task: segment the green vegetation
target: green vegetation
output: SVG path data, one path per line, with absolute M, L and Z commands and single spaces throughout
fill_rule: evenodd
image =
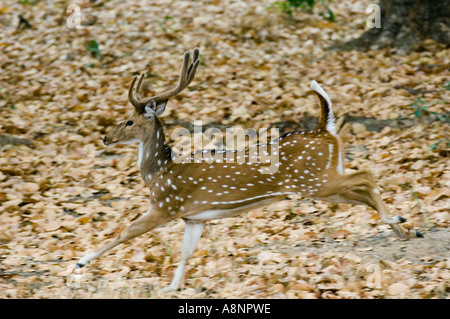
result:
M 333 0 L 285 0 L 283 1 L 277 1 L 269 8 L 277 8 L 282 12 L 291 16 L 293 15 L 294 11 L 299 10 L 311 12 L 315 5 L 319 2 L 322 7 L 324 7 L 328 14 L 327 19 L 332 22 L 336 22 L 335 16 L 333 11 L 329 7 L 327 3 L 329 2 L 333 2 Z

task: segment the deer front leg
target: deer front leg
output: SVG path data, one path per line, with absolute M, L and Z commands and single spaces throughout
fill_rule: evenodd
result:
M 162 217 L 159 213 L 153 213 L 149 210 L 144 216 L 135 221 L 119 234 L 119 235 L 116 239 L 100 249 L 94 252 L 87 255 L 79 260 L 75 267 L 76 268 L 80 268 L 91 262 L 98 257 L 118 245 L 136 237 L 149 231 L 166 221 Z
M 167 292 L 175 290 L 179 288 L 181 281 L 183 277 L 187 261 L 191 257 L 200 238 L 204 227 L 204 222 L 198 221 L 191 221 L 186 219 L 185 230 L 183 239 L 181 257 L 173 279 L 171 283 L 168 287 L 162 289 L 161 292 Z

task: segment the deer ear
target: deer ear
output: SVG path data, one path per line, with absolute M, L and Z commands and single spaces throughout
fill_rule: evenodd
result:
M 168 100 L 169 99 L 167 99 L 163 101 L 158 103 L 156 106 L 156 113 L 158 116 L 162 114 L 164 111 L 166 107 Z
M 154 117 L 155 113 L 155 110 L 156 104 L 154 100 L 151 100 L 146 106 L 145 104 L 144 111 L 144 116 L 146 116 L 148 120 L 150 120 Z

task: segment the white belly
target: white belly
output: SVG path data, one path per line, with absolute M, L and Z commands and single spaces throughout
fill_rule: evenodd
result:
M 243 212 L 246 212 L 259 207 L 267 205 L 277 200 L 276 196 L 275 198 L 271 198 L 237 208 L 228 210 L 224 209 L 212 210 L 208 210 L 194 215 L 188 216 L 183 218 L 190 220 L 203 220 L 218 219 L 236 216 Z

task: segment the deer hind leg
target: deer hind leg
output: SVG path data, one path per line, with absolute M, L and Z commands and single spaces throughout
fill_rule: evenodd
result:
M 361 189 L 357 189 L 348 191 L 340 194 L 342 198 L 349 202 L 351 201 L 356 204 L 364 204 L 376 210 L 377 210 L 377 206 L 375 205 L 374 201 L 370 196 L 366 189 Z M 389 225 L 395 233 L 400 239 L 405 240 L 412 238 L 416 238 L 423 237 L 421 233 L 415 230 L 408 230 L 404 229 L 401 225 L 389 223 Z M 398 217 L 404 221 L 406 221 L 403 217 Z M 379 204 L 384 206 L 384 203 Z
M 194 251 L 199 239 L 200 239 L 204 226 L 204 222 L 195 221 L 191 221 L 186 219 L 185 230 L 183 239 L 181 257 L 173 279 L 170 285 L 166 287 L 161 290 L 163 292 L 167 292 L 179 289 L 179 287 L 184 274 L 187 261 L 190 258 Z
M 75 267 L 76 268 L 80 268 L 91 262 L 98 257 L 116 246 L 134 238 L 145 233 L 162 224 L 161 218 L 159 218 L 159 214 L 153 213 L 149 210 L 146 214 L 134 222 L 121 232 L 117 238 L 100 249 L 94 252 L 87 255 L 79 260 Z
M 383 202 L 376 184 L 370 172 L 365 170 L 362 170 L 349 175 L 342 175 L 340 179 L 336 182 L 338 186 L 335 188 L 336 192 L 331 196 L 335 199 L 339 199 L 336 201 L 358 204 L 364 204 L 376 210 L 378 213 L 382 221 L 390 225 L 396 235 L 400 238 L 404 240 L 411 238 L 423 237 L 419 232 L 406 230 L 398 224 L 406 221 L 404 217 L 390 215 L 386 206 Z

